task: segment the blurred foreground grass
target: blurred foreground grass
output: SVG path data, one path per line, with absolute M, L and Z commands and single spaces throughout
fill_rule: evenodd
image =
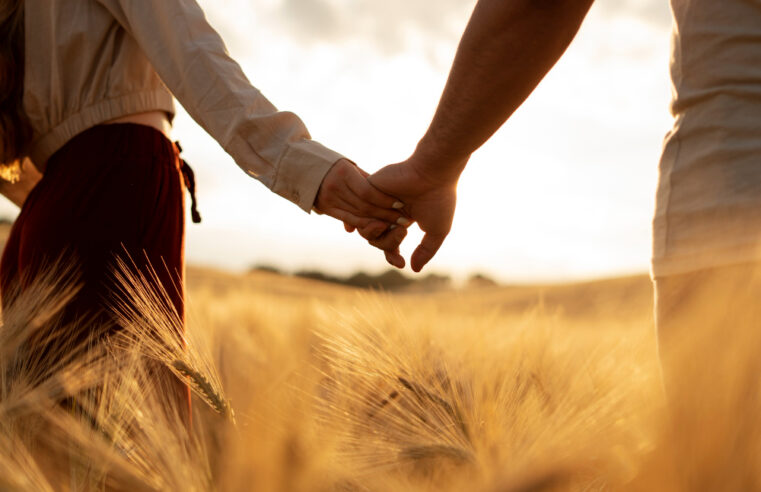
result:
M 683 490 L 676 478 L 686 470 L 669 437 L 652 320 L 652 289 L 648 277 L 639 276 L 567 285 L 488 287 L 433 293 L 384 294 L 262 272 L 238 275 L 200 268 L 188 269 L 188 342 L 172 336 L 172 320 L 138 285 L 125 288 L 140 312 L 125 318 L 125 336 L 88 358 L 46 369 L 33 382 L 14 360 L 17 343 L 42 315 L 37 311 L 13 314 L 0 331 L 0 431 L 0 490 L 434 491 Z M 193 430 L 183 424 L 182 411 L 165 398 L 168 389 L 145 358 L 194 383 Z M 72 412 L 54 401 L 62 395 L 74 395 L 84 411 Z M 718 433 L 727 422 L 711 422 Z
M 202 269 L 189 270 L 190 323 L 208 333 L 223 384 L 237 411 L 240 436 L 220 450 L 218 484 L 222 490 L 463 490 L 610 489 L 632 484 L 661 432 L 662 404 L 652 320 L 652 292 L 649 278 L 641 276 L 571 285 L 518 287 L 494 287 L 426 294 L 390 294 L 374 293 L 260 272 L 239 276 Z

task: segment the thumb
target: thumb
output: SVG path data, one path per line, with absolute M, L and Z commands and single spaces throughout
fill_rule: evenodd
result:
M 416 272 L 420 272 L 425 265 L 430 261 L 440 248 L 447 234 L 434 234 L 426 233 L 418 246 L 413 253 L 410 260 L 411 268 Z
M 387 193 L 393 194 L 388 192 L 389 189 L 394 189 L 399 188 L 399 184 L 404 182 L 405 180 L 402 172 L 401 163 L 387 165 L 367 177 L 370 183 L 378 189 Z

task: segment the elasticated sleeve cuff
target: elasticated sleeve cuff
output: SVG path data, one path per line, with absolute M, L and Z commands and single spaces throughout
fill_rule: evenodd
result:
M 311 211 L 321 184 L 325 176 L 334 164 L 344 157 L 338 153 L 313 140 L 301 140 L 290 144 L 277 166 L 277 174 L 272 187 L 272 191 L 296 204 L 307 213 Z

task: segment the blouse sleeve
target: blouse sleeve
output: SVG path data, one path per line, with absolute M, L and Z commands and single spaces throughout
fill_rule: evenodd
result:
M 187 111 L 234 159 L 247 174 L 259 180 L 274 192 L 295 203 L 305 211 L 310 212 L 322 180 L 333 164 L 343 156 L 312 140 L 306 127 L 299 117 L 290 112 L 277 110 L 249 81 L 238 64 L 230 57 L 220 36 L 208 23 L 202 10 L 194 0 L 98 0 L 139 44 L 165 84 Z

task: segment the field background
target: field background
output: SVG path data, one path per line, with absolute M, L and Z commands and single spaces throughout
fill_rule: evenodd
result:
M 653 453 L 661 448 L 663 397 L 660 387 L 652 313 L 652 284 L 646 275 L 564 284 L 469 287 L 431 292 L 386 292 L 370 291 L 264 272 L 234 274 L 196 267 L 188 267 L 189 326 L 207 334 L 226 390 L 244 430 L 239 449 L 226 451 L 242 460 L 222 473 L 223 489 L 242 490 L 247 483 L 259 490 L 605 490 L 627 487 L 648 490 L 654 475 Z M 659 484 L 668 479 L 658 470 Z
M 161 424 L 148 444 L 129 445 L 140 450 L 121 471 L 132 489 L 189 490 L 369 490 L 482 490 L 487 491 L 651 489 L 654 482 L 670 490 L 663 417 L 664 403 L 657 362 L 652 310 L 652 284 L 646 275 L 564 284 L 499 286 L 485 285 L 425 292 L 415 289 L 387 292 L 361 289 L 270 272 L 231 273 L 190 265 L 187 270 L 187 324 L 197 369 L 213 383 L 218 380 L 234 414 L 234 424 L 211 411 L 201 399 L 194 400 L 195 430 L 202 442 L 199 452 L 187 454 L 188 445 L 172 446 L 180 427 Z M 98 488 L 120 476 L 100 455 L 87 455 L 101 472 L 85 486 L 67 482 L 38 462 L 41 473 L 29 488 L 21 475 L 6 482 L 19 490 L 37 489 L 44 482 L 53 490 Z M 0 466 L 16 463 L 12 455 L 0 454 Z M 145 419 L 145 404 L 135 410 L 136 420 Z

